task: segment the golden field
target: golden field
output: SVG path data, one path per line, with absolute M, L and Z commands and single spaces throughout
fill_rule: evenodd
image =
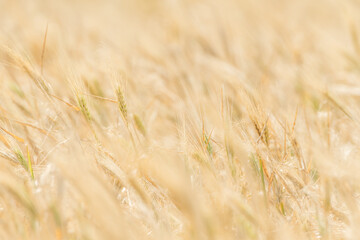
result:
M 71 240 L 164 239 L 360 239 L 360 2 L 353 0 L 169 0 L 0 0 L 0 239 Z

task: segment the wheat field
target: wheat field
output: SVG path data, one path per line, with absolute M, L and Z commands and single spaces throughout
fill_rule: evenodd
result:
M 0 0 L 0 239 L 48 240 L 191 239 L 360 239 L 360 2 L 355 0 L 166 0 Z

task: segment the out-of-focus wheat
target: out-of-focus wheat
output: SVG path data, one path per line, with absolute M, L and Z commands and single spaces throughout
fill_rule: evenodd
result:
M 360 222 L 360 159 L 359 155 L 360 135 L 359 87 L 360 65 L 359 35 L 360 6 L 356 1 L 344 0 L 261 0 L 257 1 L 233 0 L 214 0 L 174 1 L 159 0 L 29 1 L 0 1 L 0 239 L 267 239 L 357 239 Z

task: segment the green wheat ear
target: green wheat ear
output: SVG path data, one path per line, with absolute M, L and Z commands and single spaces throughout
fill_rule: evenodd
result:
M 127 107 L 124 95 L 120 87 L 117 87 L 116 91 L 116 95 L 118 103 L 118 106 L 124 120 L 127 125 L 128 123 L 128 114 Z
M 14 152 L 19 162 L 26 171 L 28 171 L 28 166 L 24 156 L 21 150 L 17 149 L 14 149 Z
M 90 112 L 87 106 L 87 104 L 83 96 L 79 96 L 78 94 L 77 98 L 78 104 L 80 108 L 82 113 L 86 119 L 86 120 L 90 122 L 92 119 Z
M 141 120 L 135 113 L 133 117 L 135 124 L 136 127 L 144 137 L 146 137 L 147 133 L 142 121 Z

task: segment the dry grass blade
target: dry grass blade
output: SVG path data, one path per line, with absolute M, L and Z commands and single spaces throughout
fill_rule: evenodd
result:
M 118 101 L 112 99 L 99 96 L 98 96 L 91 94 L 83 93 L 86 95 L 97 99 L 113 103 L 118 103 Z
M 0 127 L 0 129 L 15 139 L 19 142 L 22 143 L 24 143 L 24 139 L 20 137 L 18 137 L 18 136 L 14 134 L 9 131 L 8 131 L 2 127 Z
M 54 95 L 50 94 L 49 95 L 60 101 L 64 103 L 75 110 L 76 111 L 80 111 L 79 107 L 76 106 L 58 97 Z
M 37 130 L 43 134 L 44 134 L 51 137 L 53 139 L 55 139 L 50 132 L 50 131 L 43 129 L 33 125 L 33 124 L 28 123 L 19 121 L 17 120 L 11 119 L 4 116 L 1 116 L 0 114 L 0 117 L 10 121 L 13 122 L 17 123 L 23 126 L 29 127 Z
M 43 75 L 43 65 L 45 53 L 46 44 L 47 38 L 48 29 L 48 25 L 47 23 L 44 37 L 43 45 L 42 46 L 41 61 L 41 75 Z

